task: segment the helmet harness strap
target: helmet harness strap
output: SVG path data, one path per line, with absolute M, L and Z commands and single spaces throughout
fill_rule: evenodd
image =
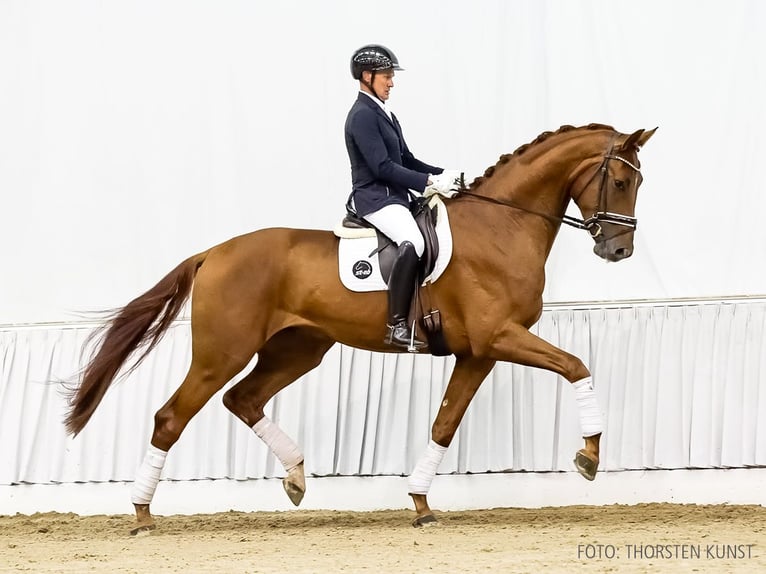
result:
M 369 83 L 364 80 L 364 72 L 362 72 L 361 82 L 366 86 L 377 99 L 382 102 L 385 103 L 380 97 L 373 86 L 374 80 L 375 80 L 376 70 L 368 70 L 371 74 Z

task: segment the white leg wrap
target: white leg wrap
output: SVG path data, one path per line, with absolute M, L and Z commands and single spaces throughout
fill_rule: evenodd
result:
M 305 459 L 299 447 L 274 423 L 265 416 L 252 426 L 254 431 L 263 441 L 280 461 L 284 468 L 288 472 L 301 463 Z
M 431 440 L 424 454 L 419 461 L 409 478 L 408 485 L 408 493 L 415 494 L 426 495 L 430 489 L 431 483 L 448 448 L 439 445 Z
M 138 470 L 133 484 L 131 500 L 134 504 L 150 504 L 156 489 L 167 454 L 167 451 L 163 451 L 150 444 L 147 450 L 142 463 Z
M 571 384 L 575 390 L 577 403 L 579 408 L 579 414 L 582 433 L 583 437 L 588 437 L 596 435 L 602 432 L 603 428 L 602 418 L 592 384 L 592 378 L 589 376 Z

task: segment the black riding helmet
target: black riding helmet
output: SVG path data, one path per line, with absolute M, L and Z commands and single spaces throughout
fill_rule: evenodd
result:
M 404 70 L 399 65 L 398 60 L 391 50 L 381 45 L 372 44 L 363 46 L 355 51 L 351 59 L 351 72 L 353 77 L 366 85 L 378 100 L 384 101 L 378 95 L 372 85 L 374 81 L 376 72 L 392 69 L 395 70 Z M 370 71 L 372 75 L 369 82 L 365 81 L 362 76 L 363 71 Z
M 399 65 L 398 60 L 392 51 L 382 45 L 370 44 L 357 49 L 352 56 L 350 66 L 353 78 L 357 80 L 362 80 L 362 71 L 368 71 L 375 72 L 389 69 L 398 70 L 404 70 Z

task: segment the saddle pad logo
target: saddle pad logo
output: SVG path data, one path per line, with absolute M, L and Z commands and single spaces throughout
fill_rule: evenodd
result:
M 372 272 L 372 265 L 368 261 L 360 260 L 355 262 L 352 268 L 353 275 L 359 279 L 365 279 L 371 276 Z

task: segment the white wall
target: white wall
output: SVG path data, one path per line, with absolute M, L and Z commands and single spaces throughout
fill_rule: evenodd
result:
M 760 222 L 766 201 L 758 166 L 766 153 L 765 74 L 764 70 L 766 3 L 755 1 L 681 1 L 533 0 L 333 2 L 183 1 L 6 0 L 0 3 L 0 234 L 4 257 L 0 274 L 0 324 L 71 320 L 83 311 L 121 305 L 150 286 L 183 257 L 237 234 L 272 225 L 330 228 L 341 215 L 350 181 L 341 128 L 356 89 L 347 69 L 350 53 L 362 43 L 381 42 L 395 50 L 403 65 L 390 105 L 401 119 L 410 146 L 423 159 L 478 175 L 505 152 L 560 124 L 610 123 L 622 132 L 661 126 L 641 155 L 646 177 L 638 207 L 639 230 L 635 257 L 615 267 L 595 258 L 585 234 L 565 228 L 549 262 L 547 301 L 766 294 L 766 228 Z
M 500 508 L 534 508 L 579 505 L 595 506 L 665 502 L 680 504 L 766 505 L 766 494 L 762 487 L 766 474 L 766 469 L 717 469 L 713 470 L 629 471 L 599 474 L 595 482 L 586 482 L 576 473 L 501 473 L 476 475 L 454 474 L 437 476 L 429 495 L 429 505 L 438 512 Z M 283 491 L 281 480 L 275 479 L 244 480 L 161 481 L 152 505 L 152 515 L 213 513 L 218 512 L 290 511 L 295 509 Z M 130 502 L 131 483 L 117 482 L 91 483 L 0 486 L 0 515 L 31 514 L 38 512 L 72 512 L 83 515 L 124 514 L 134 512 Z M 302 510 L 349 510 L 358 512 L 385 509 L 412 509 L 412 500 L 407 494 L 407 478 L 396 476 L 351 476 L 320 478 L 308 476 L 305 497 L 300 506 Z

